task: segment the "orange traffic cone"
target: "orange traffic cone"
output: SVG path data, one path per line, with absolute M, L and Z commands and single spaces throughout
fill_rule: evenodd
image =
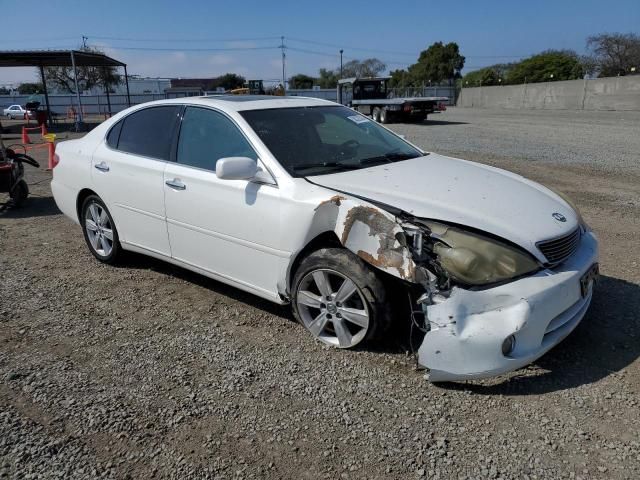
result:
M 51 170 L 54 168 L 55 144 L 54 142 L 50 142 L 49 144 L 48 142 L 48 166 L 47 170 Z
M 31 142 L 26 130 L 26 127 L 23 126 L 22 129 L 22 143 L 25 144 L 30 144 Z

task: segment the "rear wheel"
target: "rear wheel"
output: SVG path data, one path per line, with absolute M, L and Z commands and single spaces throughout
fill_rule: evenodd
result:
M 121 253 L 121 247 L 119 241 L 118 233 L 112 218 L 107 208 L 102 200 L 97 195 L 90 195 L 85 200 L 81 212 L 81 221 L 85 240 L 91 252 L 99 261 L 110 264 L 115 263 Z
M 21 206 L 26 200 L 28 196 L 29 190 L 26 181 L 23 179 L 18 182 L 14 188 L 10 193 L 10 197 L 13 201 L 13 205 L 17 207 Z
M 372 119 L 377 122 L 380 122 L 381 113 L 381 109 L 378 107 L 374 107 L 372 113 Z
M 386 299 L 386 292 L 382 282 L 371 269 L 358 257 L 347 249 L 329 248 L 316 251 L 303 260 L 294 277 L 294 282 L 292 308 L 297 320 L 305 326 L 315 338 L 331 346 L 346 349 L 365 343 L 380 339 L 390 324 L 390 309 Z

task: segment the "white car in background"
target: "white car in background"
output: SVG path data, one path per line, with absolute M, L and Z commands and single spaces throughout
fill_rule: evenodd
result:
M 418 362 L 428 369 L 431 381 L 481 378 L 513 370 L 534 361 L 567 336 L 582 319 L 590 303 L 598 267 L 597 239 L 565 197 L 518 175 L 484 165 L 425 152 L 384 127 L 350 109 L 328 101 L 296 97 L 222 96 L 158 101 L 132 107 L 107 120 L 83 138 L 59 143 L 51 187 L 59 208 L 81 226 L 90 252 L 100 261 L 113 264 L 125 249 L 159 258 L 279 303 L 291 303 L 296 318 L 320 341 L 339 348 L 350 348 L 383 338 L 391 322 L 409 321 L 410 315 L 426 333 L 418 353 Z
M 27 114 L 29 118 L 34 118 L 34 113 L 25 109 L 20 105 L 12 105 L 3 110 L 3 115 L 9 119 L 24 118 L 25 114 Z

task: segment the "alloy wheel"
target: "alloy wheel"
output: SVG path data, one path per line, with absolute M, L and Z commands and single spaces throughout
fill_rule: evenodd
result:
M 340 348 L 351 348 L 361 342 L 368 332 L 370 323 L 369 311 L 363 294 L 353 281 L 344 275 L 333 270 L 325 269 L 316 269 L 306 274 L 300 282 L 295 299 L 300 316 L 304 324 L 313 336 L 325 343 Z
M 110 219 L 105 210 L 100 204 L 93 202 L 87 206 L 85 213 L 85 228 L 90 245 L 97 254 L 102 257 L 107 257 L 112 253 L 114 240 L 113 233 L 113 228 Z

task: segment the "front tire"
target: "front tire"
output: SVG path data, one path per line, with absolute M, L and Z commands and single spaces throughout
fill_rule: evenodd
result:
M 119 241 L 118 233 L 111 215 L 103 201 L 96 195 L 90 195 L 84 200 L 81 212 L 81 223 L 85 240 L 90 251 L 99 261 L 109 264 L 114 264 L 120 256 L 122 250 Z
M 384 108 L 382 108 L 380 112 L 380 123 L 384 124 L 388 124 L 390 119 L 389 118 L 389 112 Z
M 292 307 L 295 318 L 317 339 L 328 345 L 344 349 L 379 340 L 387 330 L 390 324 L 390 308 L 386 298 L 386 291 L 382 282 L 371 268 L 352 252 L 338 248 L 326 248 L 314 252 L 302 261 L 294 277 L 292 297 Z
M 372 120 L 379 123 L 380 121 L 381 109 L 378 107 L 374 107 L 371 116 L 372 116 Z

